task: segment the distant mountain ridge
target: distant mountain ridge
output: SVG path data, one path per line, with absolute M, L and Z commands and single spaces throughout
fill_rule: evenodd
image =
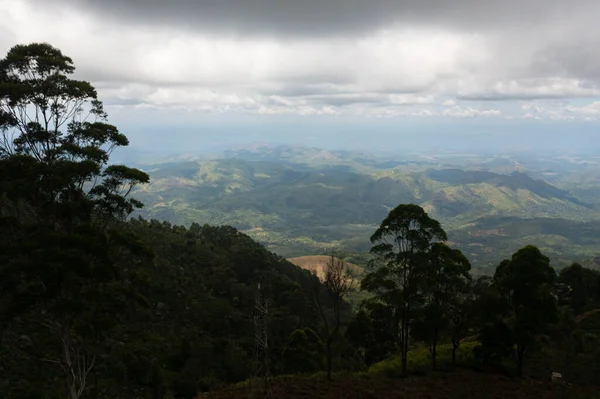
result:
M 304 166 L 323 167 L 344 165 L 348 166 L 372 168 L 374 170 L 380 170 L 393 168 L 398 166 L 410 164 L 431 165 L 437 165 L 436 162 L 426 159 L 397 160 L 392 157 L 375 154 L 367 151 L 333 150 L 327 150 L 322 148 L 299 145 L 272 145 L 261 143 L 237 147 L 224 152 L 224 159 L 234 158 L 252 161 L 268 161 L 281 162 L 293 164 L 297 167 Z
M 468 171 L 452 168 L 447 169 L 431 170 L 428 175 L 434 180 L 452 184 L 469 184 L 488 183 L 498 187 L 505 187 L 513 190 L 517 190 L 521 189 L 528 190 L 543 198 L 556 198 L 573 202 L 579 205 L 588 206 L 567 192 L 552 185 L 543 180 L 534 179 L 525 173 L 517 171 L 513 172 L 509 175 L 495 173 L 487 171 Z
M 224 151 L 224 158 L 239 158 L 247 160 L 266 160 L 275 161 L 292 160 L 299 157 L 306 157 L 307 161 L 319 159 L 327 160 L 357 158 L 363 157 L 366 161 L 375 158 L 375 154 L 361 151 L 335 150 L 328 150 L 320 148 L 298 145 L 271 145 L 263 143 L 257 143 L 238 147 Z
M 418 155 L 395 159 L 379 157 L 361 159 L 356 153 L 345 151 L 328 151 L 307 147 L 286 146 L 259 147 L 229 151 L 230 158 L 149 164 L 145 166 L 151 177 L 151 184 L 137 189 L 134 195 L 147 205 L 140 215 L 187 225 L 191 223 L 228 224 L 240 229 L 281 255 L 287 257 L 321 254 L 336 246 L 349 252 L 366 252 L 369 247 L 368 239 L 375 227 L 393 207 L 401 203 L 416 203 L 421 205 L 449 231 L 455 231 L 466 246 L 473 238 L 462 233 L 470 229 L 489 230 L 503 218 L 514 218 L 513 224 L 536 218 L 563 220 L 580 223 L 600 218 L 598 208 L 585 198 L 576 197 L 570 192 L 523 172 L 498 173 L 487 170 L 474 170 L 476 162 L 469 160 L 465 169 L 445 162 L 421 161 Z M 473 246 L 474 253 L 480 258 L 488 251 Z M 584 243 L 586 257 L 594 256 L 589 243 Z M 379 168 L 365 164 L 380 165 L 387 162 L 393 167 Z M 554 240 L 539 232 L 543 240 Z M 475 227 L 480 220 L 488 225 Z M 489 164 L 488 160 L 482 158 L 481 165 Z M 485 249 L 494 243 L 486 242 Z

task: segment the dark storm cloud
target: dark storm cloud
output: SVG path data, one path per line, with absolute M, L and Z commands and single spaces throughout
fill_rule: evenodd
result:
M 396 107 L 417 105 L 428 107 L 442 106 L 445 100 L 488 101 L 510 102 L 524 100 L 593 97 L 600 95 L 600 23 L 600 0 L 463 0 L 72 0 L 0 0 L 0 45 L 6 48 L 15 41 L 46 40 L 64 49 L 75 59 L 81 79 L 93 81 L 113 105 L 188 106 L 192 109 L 220 109 L 229 107 L 267 113 L 286 109 L 310 112 L 310 107 L 330 112 L 329 107 L 363 110 L 387 110 Z M 458 116 L 485 115 L 485 111 L 456 105 L 444 111 Z
M 335 35 L 361 35 L 395 23 L 425 25 L 462 30 L 510 29 L 514 27 L 534 26 L 538 23 L 552 21 L 561 22 L 580 14 L 587 15 L 600 8 L 597 1 L 587 0 L 437 0 L 169 0 L 35 0 L 40 6 L 61 3 L 100 14 L 106 17 L 121 19 L 132 23 L 151 24 L 192 29 L 205 32 L 238 34 L 242 35 L 289 36 L 309 37 Z
M 565 75 L 578 78 L 585 79 L 589 81 L 600 81 L 600 61 L 598 40 L 581 42 L 577 41 L 573 43 L 554 45 L 537 52 L 534 56 L 532 66 L 534 70 L 547 75 Z

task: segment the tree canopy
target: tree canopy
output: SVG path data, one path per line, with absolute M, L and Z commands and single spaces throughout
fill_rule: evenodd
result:
M 398 342 L 400 347 L 402 359 L 402 372 L 406 375 L 407 365 L 407 355 L 409 347 L 410 325 L 414 317 L 414 310 L 422 305 L 424 285 L 429 268 L 429 259 L 432 246 L 435 242 L 448 239 L 439 222 L 429 217 L 425 211 L 416 204 L 400 205 L 392 210 L 372 236 L 370 241 L 374 244 L 370 252 L 375 256 L 373 263 L 374 270 L 367 274 L 362 281 L 362 288 L 374 294 L 378 300 L 389 305 L 394 312 L 394 317 L 399 326 L 398 333 Z

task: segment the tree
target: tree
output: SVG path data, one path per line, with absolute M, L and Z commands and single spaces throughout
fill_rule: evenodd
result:
M 308 373 L 316 371 L 322 368 L 323 364 L 323 343 L 316 332 L 309 328 L 294 330 L 288 338 L 287 344 L 283 353 L 284 369 L 286 373 Z
M 508 310 L 508 306 L 502 295 L 500 290 L 492 276 L 481 276 L 471 283 L 471 303 L 468 307 L 468 312 L 470 319 L 470 323 L 478 327 L 478 339 L 479 345 L 473 349 L 475 357 L 484 363 L 497 363 L 502 359 L 513 353 L 513 349 L 514 343 L 512 330 L 506 325 L 505 320 Z
M 483 325 L 479 333 L 478 338 L 480 345 L 474 348 L 474 356 L 478 358 L 485 364 L 497 365 L 504 359 L 508 357 L 513 353 L 514 341 L 513 330 L 500 319 L 497 319 L 492 322 L 487 323 Z
M 341 326 L 341 316 L 345 298 L 352 287 L 353 280 L 351 271 L 343 259 L 333 251 L 330 255 L 325 267 L 322 284 L 319 280 L 317 275 L 317 271 L 313 270 L 314 280 L 315 278 L 314 293 L 315 301 L 324 326 L 324 339 L 326 346 L 327 370 L 327 378 L 331 381 L 332 359 L 332 346 Z
M 449 331 L 452 325 L 451 335 L 453 346 L 453 364 L 455 360 L 455 352 L 460 343 L 461 334 L 464 330 L 465 317 L 464 310 L 464 295 L 470 279 L 469 273 L 471 265 L 459 249 L 452 249 L 445 244 L 437 241 L 431 247 L 429 254 L 429 264 L 424 274 L 423 287 L 424 306 L 418 311 L 421 317 L 415 320 L 413 336 L 426 343 L 430 351 L 432 362 L 432 369 L 436 370 L 437 345 L 441 333 L 445 330 Z
M 558 282 L 565 287 L 565 292 L 562 299 L 568 304 L 576 315 L 581 314 L 593 307 L 597 306 L 600 302 L 600 272 L 583 267 L 576 262 L 571 265 L 561 270 L 558 277 Z
M 0 318 L 5 329 L 12 323 L 32 324 L 45 329 L 56 337 L 55 345 L 48 345 L 43 353 L 25 354 L 59 366 L 64 374 L 68 399 L 80 398 L 85 389 L 87 376 L 95 365 L 97 349 L 107 340 L 107 334 L 122 309 L 127 309 L 134 290 L 127 275 L 138 258 L 151 255 L 135 237 L 116 227 L 135 209 L 143 206 L 140 202 L 128 197 L 134 187 L 149 180 L 148 175 L 138 170 L 121 165 L 108 165 L 110 154 L 116 147 L 128 145 L 128 139 L 114 126 L 106 123 L 107 116 L 94 88 L 90 83 L 69 78 L 75 69 L 73 61 L 59 50 L 46 43 L 13 46 L 0 62 L 0 178 L 0 293 L 3 305 L 0 311 Z
M 346 332 L 346 336 L 352 344 L 364 350 L 364 360 L 366 365 L 370 365 L 391 356 L 397 350 L 398 324 L 396 321 L 394 311 L 392 307 L 380 302 L 367 300 L 361 304 L 361 308 L 355 315 L 348 325 Z
M 471 286 L 472 292 L 471 317 L 474 324 L 480 326 L 495 322 L 500 318 L 504 317 L 507 312 L 507 305 L 501 296 L 499 288 L 495 282 L 493 276 L 481 276 L 473 281 Z
M 523 369 L 525 351 L 535 344 L 537 336 L 547 331 L 548 324 L 557 322 L 558 313 L 555 295 L 556 287 L 556 273 L 550 265 L 549 258 L 542 254 L 537 247 L 529 245 L 517 251 L 510 260 L 505 260 L 498 266 L 494 275 L 494 280 L 508 309 L 507 323 L 512 329 L 514 341 L 517 347 L 517 373 L 521 377 Z
M 376 299 L 391 306 L 394 310 L 394 316 L 398 325 L 398 338 L 400 349 L 403 375 L 407 373 L 407 356 L 409 345 L 410 324 L 414 316 L 414 311 L 422 302 L 422 290 L 428 264 L 428 259 L 432 243 L 436 241 L 445 241 L 447 237 L 439 222 L 433 219 L 418 205 L 410 204 L 403 204 L 393 209 L 383 221 L 371 238 L 373 245 L 370 252 L 374 257 L 372 264 L 373 270 L 366 275 L 361 284 L 361 289 L 366 290 L 374 294 Z
M 474 297 L 472 280 L 469 278 L 461 284 L 454 287 L 455 289 L 447 307 L 447 315 L 449 319 L 449 334 L 452 347 L 452 353 L 451 357 L 452 365 L 456 365 L 456 352 L 460 346 L 461 341 L 467 334 L 471 326 L 473 326 L 473 303 Z

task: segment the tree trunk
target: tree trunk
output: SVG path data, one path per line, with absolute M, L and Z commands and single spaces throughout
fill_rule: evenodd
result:
M 452 365 L 454 366 L 456 363 L 456 351 L 458 347 L 455 342 L 452 342 Z
M 331 344 L 332 346 L 331 338 L 327 340 L 327 377 L 328 381 L 331 381 L 332 379 L 331 375 L 332 361 Z
M 434 332 L 432 348 L 432 370 L 436 370 L 436 353 L 437 341 L 438 331 L 437 326 L 435 329 L 434 327 Z
M 68 371 L 67 373 L 66 371 L 66 383 L 67 395 L 67 399 L 78 399 L 79 397 L 78 393 L 77 392 L 75 382 L 73 376 L 69 375 Z
M 61 335 L 60 337 L 62 342 L 63 350 L 62 356 L 63 356 L 65 379 L 67 399 L 78 399 L 78 396 L 76 388 L 75 375 L 72 373 L 73 369 L 73 361 L 71 353 L 71 337 L 70 332 L 67 328 L 61 331 Z
M 407 364 L 408 342 L 408 323 L 406 320 L 406 316 L 403 320 L 402 325 L 402 350 L 401 348 L 402 355 L 401 372 L 402 376 L 406 376 L 407 374 Z
M 523 373 L 523 369 L 524 357 L 525 347 L 520 345 L 517 345 L 517 374 L 520 378 L 521 377 Z

